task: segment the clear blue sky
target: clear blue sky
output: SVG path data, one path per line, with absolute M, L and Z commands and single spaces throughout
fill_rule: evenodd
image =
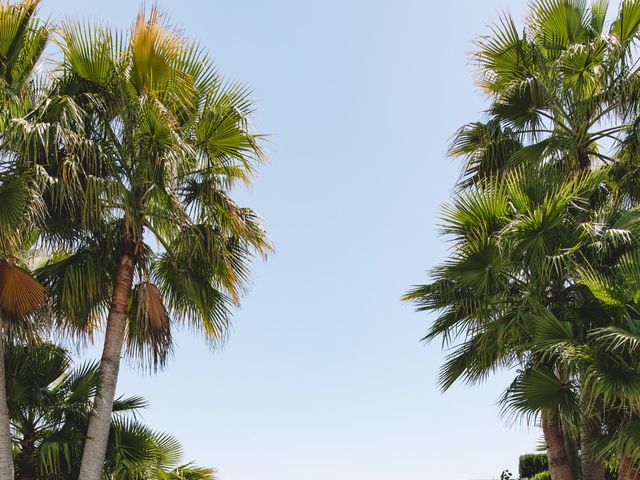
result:
M 449 197 L 459 167 L 445 156 L 448 142 L 457 127 L 480 116 L 484 104 L 474 85 L 473 69 L 468 56 L 474 38 L 507 6 L 521 20 L 526 0 L 438 1 L 412 0 L 329 0 L 309 2 L 294 0 L 161 0 L 159 4 L 184 31 L 208 48 L 223 75 L 250 83 L 257 101 L 256 128 L 272 135 L 267 149 L 272 163 L 262 168 L 252 191 L 238 196 L 261 213 L 278 250 L 265 264 L 256 264 L 253 288 L 235 318 L 233 333 L 224 349 L 214 353 L 187 332 L 178 336 L 179 348 L 169 368 L 156 376 L 141 375 L 131 368 L 123 372 L 118 391 L 146 396 L 153 405 L 143 416 L 152 427 L 175 434 L 184 444 L 187 458 L 219 469 L 221 480 L 458 480 L 496 478 L 503 468 L 516 469 L 518 455 L 536 449 L 540 434 L 522 425 L 509 426 L 499 418 L 495 401 L 510 378 L 505 374 L 478 388 L 456 387 L 443 395 L 436 388 L 437 371 L 443 357 L 438 344 L 425 346 L 419 342 L 429 320 L 398 300 L 412 284 L 426 281 L 425 271 L 445 256 L 447 247 L 437 233 L 438 206 Z M 60 19 L 70 14 L 104 19 L 116 26 L 129 27 L 140 5 L 136 0 L 44 0 L 42 11 Z

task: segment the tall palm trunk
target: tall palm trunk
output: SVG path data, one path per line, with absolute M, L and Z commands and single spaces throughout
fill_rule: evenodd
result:
M 566 450 L 565 441 L 560 418 L 557 412 L 551 411 L 544 411 L 542 414 L 542 427 L 547 450 L 550 471 L 552 480 L 577 480 L 573 474 L 569 457 Z
M 21 442 L 20 449 L 20 453 L 16 461 L 16 468 L 18 472 L 17 480 L 36 480 L 36 471 L 35 444 L 34 433 L 32 429 L 28 429 L 25 433 L 24 438 Z
M 632 457 L 628 455 L 623 455 L 620 460 L 620 464 L 618 472 L 618 480 L 637 480 L 638 476 L 638 463 L 634 462 Z
M 579 453 L 577 443 L 574 437 L 567 432 L 566 429 L 563 429 L 563 434 L 566 451 L 572 474 L 572 478 L 577 479 L 581 478 L 580 472 L 581 472 L 580 456 Z
M 10 427 L 10 421 L 7 403 L 6 388 L 5 366 L 4 359 L 4 337 L 3 330 L 4 330 L 2 317 L 0 314 L 0 480 L 14 480 L 14 472 L 12 446 Z
M 122 251 L 116 272 L 104 343 L 103 352 L 100 365 L 100 381 L 92 412 L 90 417 L 80 470 L 79 480 L 101 480 L 110 429 L 112 411 L 119 371 L 121 354 L 124 342 L 128 312 L 128 306 L 131 293 L 136 259 L 136 255 L 131 248 L 127 248 Z
M 605 468 L 602 462 L 598 461 L 592 447 L 593 442 L 598 439 L 601 434 L 599 420 L 591 418 L 583 418 L 581 428 L 581 452 L 582 480 L 606 480 L 606 474 Z

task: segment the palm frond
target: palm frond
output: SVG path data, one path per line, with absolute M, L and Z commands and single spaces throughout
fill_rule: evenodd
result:
M 32 313 L 43 306 L 45 301 L 45 289 L 36 279 L 20 267 L 16 265 L 14 257 L 9 256 L 4 259 L 0 260 L 0 310 L 6 315 L 16 317 L 24 317 Z

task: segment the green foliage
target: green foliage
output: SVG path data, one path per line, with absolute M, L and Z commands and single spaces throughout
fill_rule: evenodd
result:
M 39 0 L 4 1 L 0 1 L 0 288 L 1 330 L 21 345 L 25 336 L 45 327 L 85 340 L 107 321 L 120 259 L 129 254 L 135 258 L 134 282 L 126 296 L 126 353 L 147 368 L 163 367 L 172 351 L 172 328 L 185 323 L 217 347 L 226 337 L 232 315 L 249 283 L 251 261 L 272 250 L 257 213 L 232 201 L 232 191 L 239 182 L 249 184 L 257 165 L 265 159 L 260 146 L 261 136 L 252 131 L 249 120 L 254 108 L 248 87 L 222 79 L 202 48 L 169 25 L 156 8 L 141 13 L 128 34 L 95 23 L 69 20 L 53 27 L 36 17 Z M 48 392 L 64 411 L 52 409 L 51 405 L 19 403 L 20 393 L 12 390 L 12 408 L 40 409 L 42 424 L 38 426 L 37 450 L 48 478 L 74 476 L 86 427 L 100 371 L 94 366 L 78 373 L 82 385 L 68 385 L 67 372 L 57 371 L 59 378 L 35 386 L 22 378 L 23 387 L 31 393 L 22 399 L 36 400 L 38 389 Z M 212 478 L 212 471 L 188 466 L 173 469 L 177 444 L 169 437 L 159 435 L 122 413 L 113 421 L 109 442 L 108 478 L 148 478 L 128 467 L 146 460 L 167 466 L 157 473 L 164 478 Z M 38 63 L 54 27 L 61 55 L 54 55 L 53 70 L 36 76 Z M 26 268 L 37 255 L 39 264 L 34 279 Z M 74 396 L 83 397 L 83 406 L 74 403 Z M 19 383 L 15 371 L 12 388 Z M 124 408 L 121 400 L 113 408 Z M 72 389 L 83 387 L 82 395 Z M 66 408 L 73 404 L 73 416 Z M 49 418 L 48 409 L 58 416 Z
M 248 120 L 254 108 L 247 87 L 223 80 L 202 49 L 169 25 L 154 7 L 147 16 L 142 11 L 130 35 L 88 22 L 67 21 L 61 26 L 58 44 L 63 54 L 54 80 L 39 92 L 37 107 L 17 124 L 15 134 L 28 144 L 20 160 L 38 166 L 48 174 L 42 193 L 48 215 L 41 237 L 55 254 L 37 276 L 50 289 L 53 316 L 58 325 L 79 335 L 90 334 L 106 320 L 118 261 L 122 253 L 134 253 L 136 267 L 128 326 L 127 353 L 145 367 L 158 368 L 165 364 L 172 350 L 171 329 L 185 323 L 215 346 L 225 340 L 232 312 L 247 288 L 252 260 L 272 249 L 257 213 L 232 201 L 231 191 L 238 182 L 248 183 L 263 157 L 259 144 L 260 136 L 251 131 Z M 16 200 L 16 212 L 22 204 Z
M 418 286 L 404 296 L 420 310 L 435 313 L 424 340 L 442 339 L 444 346 L 450 349 L 440 374 L 440 384 L 445 390 L 457 381 L 476 383 L 499 369 L 515 368 L 518 374 L 501 399 L 502 413 L 524 417 L 532 424 L 548 413 L 558 420 L 566 445 L 580 445 L 580 454 L 602 461 L 623 456 L 639 461 L 637 422 L 640 417 L 640 354 L 637 347 L 640 343 L 640 235 L 637 160 L 640 149 L 640 108 L 638 83 L 637 42 L 640 26 L 640 0 L 625 0 L 610 16 L 607 1 L 533 0 L 522 29 L 508 13 L 500 18 L 487 36 L 479 39 L 476 52 L 480 86 L 490 102 L 484 120 L 464 125 L 455 136 L 449 154 L 463 159 L 463 168 L 453 200 L 443 209 L 442 230 L 452 244 L 449 256 L 432 270 L 429 284 Z
M 67 352 L 51 343 L 9 348 L 5 360 L 7 376 L 7 393 L 12 427 L 14 431 L 14 450 L 17 473 L 38 480 L 52 480 L 76 478 L 87 424 L 98 382 L 97 365 L 87 364 L 74 368 Z M 172 436 L 154 431 L 139 421 L 140 411 L 148 405 L 142 397 L 118 398 L 115 403 L 104 470 L 105 478 L 112 480 L 138 480 L 183 479 L 208 480 L 213 478 L 213 471 L 189 465 L 179 466 L 182 451 L 179 442 Z
M 538 474 L 547 472 L 549 468 L 547 454 L 526 454 L 519 457 L 519 474 L 520 478 L 531 478 Z
M 530 476 L 530 480 L 551 480 L 551 475 L 549 471 L 543 471 L 541 472 L 536 474 L 531 477 Z

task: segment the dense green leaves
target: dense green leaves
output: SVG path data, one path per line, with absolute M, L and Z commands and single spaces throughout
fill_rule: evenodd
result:
M 63 24 L 56 42 L 64 56 L 56 68 L 57 76 L 41 93 L 42 99 L 35 110 L 16 124 L 16 132 L 30 144 L 25 158 L 42 164 L 48 180 L 41 185 L 48 216 L 42 236 L 55 252 L 37 276 L 51 290 L 51 309 L 57 324 L 76 333 L 90 333 L 106 319 L 116 267 L 121 251 L 135 250 L 137 263 L 127 336 L 128 352 L 147 366 L 163 366 L 172 348 L 170 323 L 186 322 L 216 344 L 225 337 L 233 305 L 237 304 L 249 278 L 249 264 L 256 254 L 263 255 L 271 249 L 258 217 L 252 210 L 237 205 L 231 198 L 231 189 L 239 182 L 248 182 L 257 163 L 263 159 L 258 137 L 249 130 L 248 118 L 253 110 L 247 87 L 221 79 L 201 48 L 174 29 L 155 8 L 146 16 L 141 12 L 129 34 L 112 30 L 97 23 L 69 21 Z M 151 328 L 150 315 L 141 308 L 140 295 L 147 285 L 153 285 L 155 312 L 165 311 L 160 329 Z M 59 146 L 54 152 L 49 147 L 54 143 Z
M 39 0 L 0 1 L 0 275 L 0 341 L 21 342 L 49 329 L 84 341 L 118 318 L 125 330 L 112 363 L 122 348 L 144 368 L 164 366 L 173 349 L 172 328 L 185 323 L 216 346 L 226 337 L 232 314 L 247 288 L 252 260 L 272 249 L 257 213 L 232 201 L 233 189 L 240 183 L 249 184 L 256 167 L 264 159 L 259 136 L 252 131 L 249 121 L 254 108 L 247 86 L 222 79 L 203 49 L 169 24 L 156 8 L 141 11 L 129 32 L 120 32 L 97 23 L 69 20 L 56 27 L 55 44 L 62 55 L 53 57 L 54 67 L 42 76 L 34 74 L 53 27 L 35 17 Z M 106 382 L 103 368 L 88 367 L 67 377 L 65 359 L 55 351 L 58 371 L 39 362 L 52 382 L 38 386 L 50 402 L 58 401 L 73 410 L 56 411 L 52 404 L 38 403 L 41 412 L 49 408 L 53 417 L 42 414 L 42 436 L 36 438 L 40 478 L 68 478 L 77 474 L 84 438 L 110 437 L 106 479 L 213 479 L 213 471 L 187 465 L 176 468 L 177 443 L 171 437 L 158 435 L 122 412 L 140 409 L 135 400 L 115 401 L 111 432 L 104 430 L 97 435 L 86 435 L 93 399 Z M 27 399 L 42 401 L 34 386 L 13 384 L 12 408 Z M 119 266 L 125 263 L 128 258 L 134 275 L 118 293 Z M 143 464 L 161 466 L 152 472 L 137 467 Z
M 8 402 L 14 435 L 16 468 L 19 475 L 30 475 L 35 480 L 76 478 L 88 417 L 99 379 L 96 365 L 88 364 L 73 368 L 69 354 L 61 348 L 50 344 L 10 348 L 6 356 L 7 386 Z M 117 398 L 113 408 L 113 416 L 104 475 L 110 480 L 150 480 L 190 478 L 205 480 L 213 478 L 213 470 L 188 465 L 178 466 L 182 456 L 181 446 L 173 436 L 154 431 L 140 422 L 138 413 L 148 405 L 142 397 Z
M 546 454 L 528 454 L 520 456 L 518 466 L 519 464 L 519 474 L 520 478 L 530 478 L 537 474 L 548 470 L 548 459 Z
M 404 298 L 435 315 L 424 339 L 440 338 L 449 350 L 439 380 L 445 389 L 460 380 L 469 383 L 481 381 L 497 369 L 518 368 L 518 375 L 502 398 L 503 412 L 536 421 L 543 415 L 560 423 L 544 427 L 558 429 L 562 445 L 554 450 L 554 455 L 585 442 L 580 451 L 588 465 L 618 457 L 630 464 L 640 460 L 631 435 L 638 413 L 640 359 L 638 322 L 640 294 L 638 199 L 638 88 L 637 43 L 640 20 L 640 1 L 624 0 L 609 18 L 607 1 L 533 0 L 522 30 L 508 14 L 501 17 L 488 35 L 477 42 L 478 82 L 490 101 L 484 120 L 464 125 L 456 134 L 449 153 L 465 160 L 455 196 L 443 209 L 442 231 L 451 242 L 451 254 L 431 271 L 431 283 L 413 288 Z M 549 429 L 547 441 L 560 438 Z

